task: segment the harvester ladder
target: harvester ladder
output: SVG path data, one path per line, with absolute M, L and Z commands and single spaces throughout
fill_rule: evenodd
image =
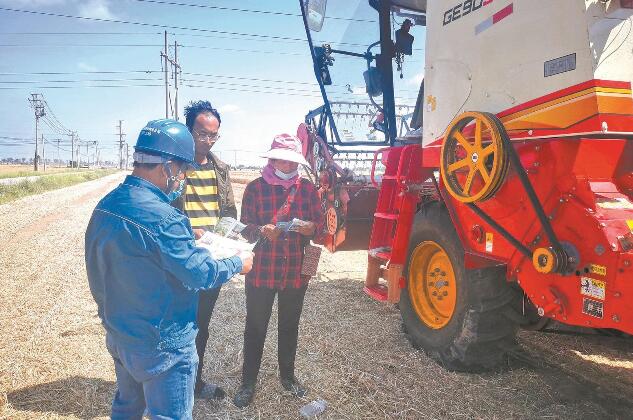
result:
M 418 144 L 381 149 L 375 153 L 372 168 L 372 182 L 378 187 L 375 177 L 375 169 L 379 154 L 386 170 L 381 178 L 380 190 L 371 233 L 368 257 L 368 266 L 364 291 L 374 299 L 394 303 L 399 301 L 400 289 L 404 287 L 403 271 L 406 260 L 410 236 L 414 218 L 420 199 L 420 191 L 422 183 L 430 174 L 422 168 L 422 148 Z M 381 282 L 381 277 L 386 282 Z

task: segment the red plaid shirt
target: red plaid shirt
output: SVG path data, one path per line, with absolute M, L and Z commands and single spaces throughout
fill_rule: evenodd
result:
M 247 184 L 243 197 L 241 212 L 241 221 L 247 225 L 242 234 L 251 241 L 259 239 L 259 229 L 264 225 L 284 221 L 290 221 L 294 218 L 315 223 L 318 233 L 322 228 L 324 219 L 320 201 L 316 189 L 310 181 L 300 178 L 297 184 L 288 189 L 269 184 L 261 177 Z M 273 289 L 300 288 L 308 283 L 309 278 L 300 274 L 304 250 L 304 237 L 296 232 L 282 233 L 276 240 L 261 240 L 254 250 L 255 254 L 252 271 L 246 275 L 246 281 L 256 287 L 264 287 Z M 289 194 L 296 190 L 293 197 L 288 201 Z

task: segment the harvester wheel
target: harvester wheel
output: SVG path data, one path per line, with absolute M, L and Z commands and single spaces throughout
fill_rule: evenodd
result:
M 511 314 L 514 310 L 512 306 L 516 293 L 505 280 L 505 267 L 466 271 L 464 264 L 464 252 L 445 207 L 436 202 L 425 206 L 418 215 L 412 236 L 407 265 L 405 272 L 408 281 L 400 301 L 400 311 L 408 338 L 416 348 L 421 348 L 432 358 L 450 370 L 479 372 L 501 367 L 507 360 L 507 352 L 514 348 L 517 325 Z
M 507 145 L 509 143 L 508 136 L 502 123 L 495 115 L 489 113 L 475 112 L 466 112 L 453 120 L 447 129 L 441 153 L 441 166 L 440 171 L 448 192 L 458 201 L 466 203 L 472 203 L 486 200 L 492 197 L 502 185 L 508 172 L 509 163 Z

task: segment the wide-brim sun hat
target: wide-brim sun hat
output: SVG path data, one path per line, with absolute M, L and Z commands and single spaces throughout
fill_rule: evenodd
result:
M 295 136 L 287 134 L 281 134 L 274 137 L 270 148 L 268 151 L 261 155 L 261 157 L 278 160 L 283 160 L 292 162 L 307 166 L 310 166 L 302 153 L 302 144 L 300 139 Z

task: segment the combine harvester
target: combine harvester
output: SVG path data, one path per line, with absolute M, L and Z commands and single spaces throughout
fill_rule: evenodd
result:
M 517 328 L 541 329 L 548 320 L 623 334 L 633 334 L 633 61 L 633 0 L 474 0 L 432 1 L 417 0 L 299 0 L 324 105 L 308 114 L 299 131 L 315 182 L 319 186 L 327 219 L 327 231 L 319 239 L 330 251 L 368 249 L 368 268 L 365 291 L 375 299 L 398 304 L 411 342 L 450 370 L 483 371 L 503 364 L 515 342 Z

